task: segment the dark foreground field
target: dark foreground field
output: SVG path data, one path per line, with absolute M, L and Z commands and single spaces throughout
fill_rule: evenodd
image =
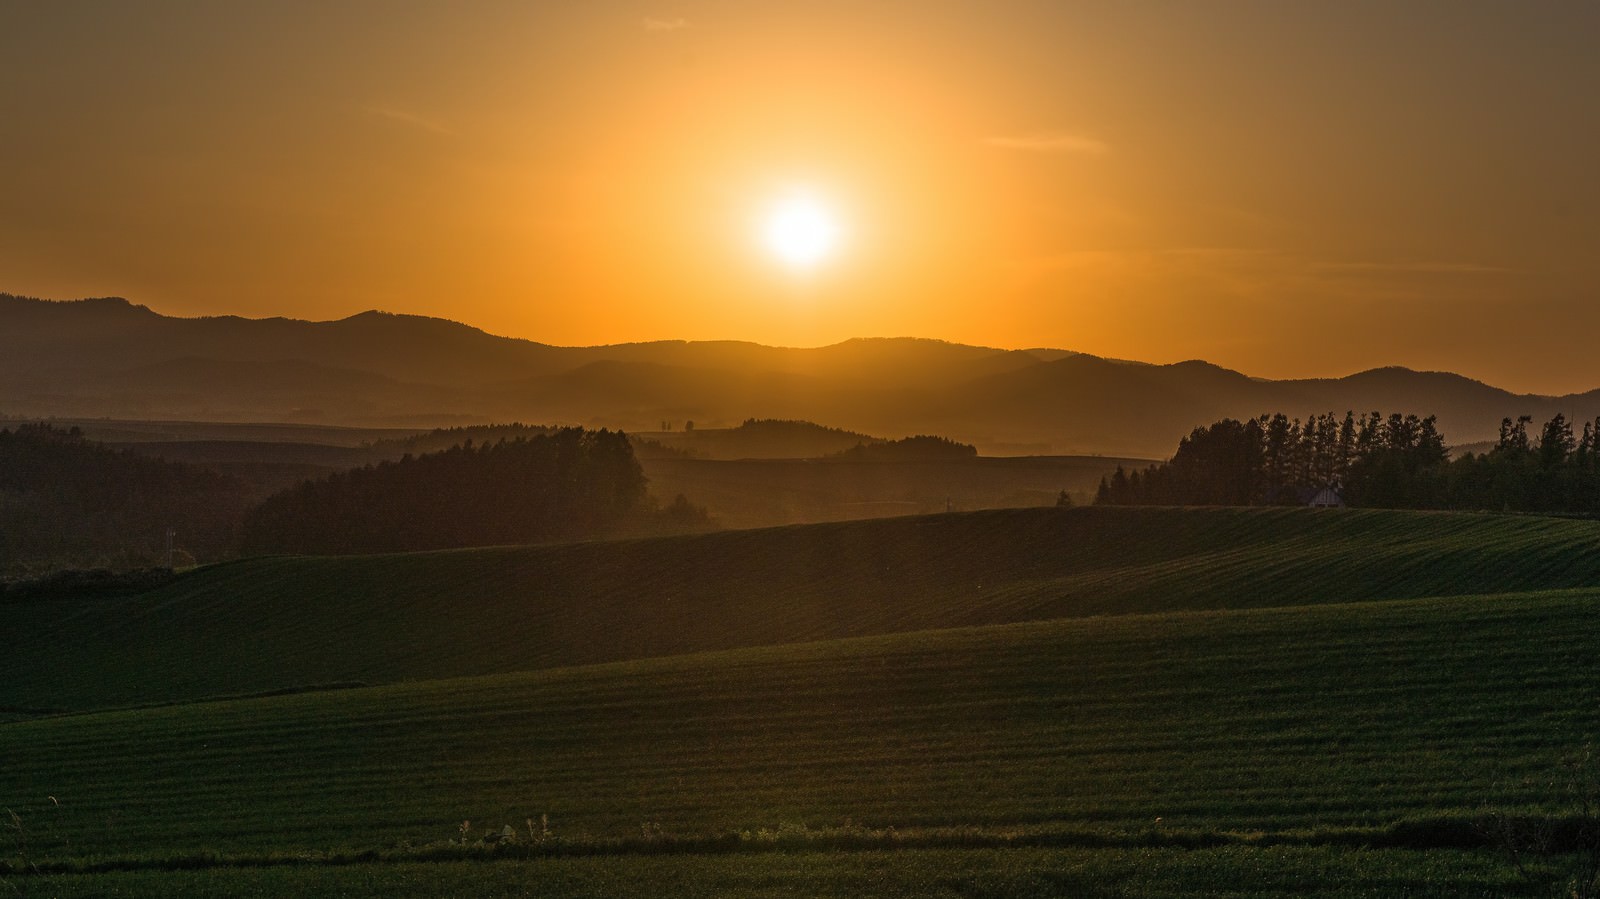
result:
M 1228 899 L 1402 897 L 1461 899 L 1540 895 L 1505 864 L 1476 851 L 1353 850 L 1292 847 L 1226 849 L 918 849 L 713 855 L 651 855 L 480 862 L 469 865 L 420 863 L 360 864 L 338 867 L 209 868 L 204 870 L 39 877 L 34 886 L 42 895 L 69 897 L 262 897 L 328 895 L 347 897 L 567 897 L 574 899 L 703 899 L 733 896 L 757 899 L 852 899 L 858 897 L 981 899 L 1016 897 L 1095 899 L 1172 899 L 1225 895 Z
M 1575 868 L 1573 856 L 1530 856 L 1521 873 L 1497 853 L 1493 825 L 1566 834 L 1580 810 L 1570 789 L 1595 773 L 1562 766 L 1600 735 L 1600 526 L 1584 522 L 1468 515 L 1095 509 L 954 516 L 614 544 L 344 560 L 263 560 L 204 571 L 140 600 L 5 608 L 10 659 L 0 693 L 15 719 L 0 726 L 0 804 L 17 814 L 0 847 L 8 887 L 41 895 L 532 895 L 1231 896 L 1550 895 Z M 252 688 L 285 690 L 313 684 L 339 640 L 373 686 L 170 704 L 228 682 L 178 676 L 185 657 L 204 673 L 231 657 Z M 504 604 L 532 620 L 511 636 L 491 637 L 510 620 Z M 624 597 L 620 585 L 654 565 L 659 573 Z M 561 564 L 592 574 L 552 589 Z M 651 643 L 650 633 L 677 630 L 686 644 Z M 96 711 L 38 715 L 44 703 Z M 587 665 L 608 641 L 618 660 Z M 590 612 L 540 613 L 560 600 Z M 461 584 L 456 605 L 445 607 L 448 580 Z M 120 650 L 95 662 L 93 640 Z

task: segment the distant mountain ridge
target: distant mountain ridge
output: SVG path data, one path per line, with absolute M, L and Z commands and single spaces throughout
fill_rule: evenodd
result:
M 1189 430 L 1219 419 L 1279 411 L 1295 416 L 1343 410 L 1434 413 L 1452 444 L 1493 439 L 1501 417 L 1528 414 L 1541 421 L 1559 411 L 1582 421 L 1600 415 L 1600 390 L 1560 397 L 1515 394 L 1459 375 L 1388 367 L 1332 379 L 1264 380 L 1197 360 L 1165 365 L 1114 360 L 1058 349 L 1005 350 L 913 338 L 859 338 L 819 348 L 785 348 L 738 341 L 660 341 L 588 347 L 562 347 L 487 333 L 451 320 L 371 311 L 334 321 L 165 316 L 120 298 L 49 302 L 0 293 L 0 412 L 9 415 L 302 422 L 421 427 L 513 420 L 654 431 L 665 421 L 727 427 L 748 419 L 802 419 L 885 437 L 934 434 L 977 445 L 985 454 L 1018 451 L 1166 457 Z

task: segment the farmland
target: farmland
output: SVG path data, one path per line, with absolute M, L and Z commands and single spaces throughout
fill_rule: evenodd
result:
M 654 855 L 483 862 L 469 866 L 419 863 L 366 864 L 337 867 L 212 868 L 192 871 L 144 871 L 40 877 L 40 890 L 56 897 L 149 897 L 336 895 L 347 897 L 409 896 L 448 899 L 468 892 L 477 898 L 568 897 L 575 899 L 647 899 L 667 895 L 688 899 L 733 896 L 767 899 L 852 899 L 860 896 L 946 899 L 1071 896 L 1080 899 L 1168 899 L 1214 895 L 1250 899 L 1290 895 L 1312 899 L 1351 899 L 1378 896 L 1454 899 L 1539 895 L 1505 865 L 1482 853 L 1448 850 L 1420 853 L 1401 850 L 1344 851 L 1317 847 L 1229 848 L 1217 849 L 1084 850 L 1080 849 L 911 849 L 747 855 Z
M 0 707 L 77 710 L 357 682 L 371 684 L 490 674 L 753 646 L 1067 617 L 1312 604 L 1600 586 L 1600 523 L 1550 518 L 1409 512 L 1127 508 L 992 511 L 628 541 L 359 557 L 287 557 L 254 559 L 201 569 L 143 597 L 0 604 Z
M 711 459 L 660 457 L 641 460 L 654 494 L 665 501 L 679 493 L 704 506 L 724 527 L 743 528 L 943 512 L 950 508 L 961 510 L 1053 506 L 1060 491 L 1067 490 L 1078 504 L 1089 504 L 1101 478 L 1109 476 L 1117 465 L 1141 469 L 1148 461 L 1087 456 L 1034 456 L 1030 457 L 982 457 L 938 460 L 776 459 Z
M 1109 476 L 1119 464 L 1131 470 L 1144 468 L 1152 460 L 1098 456 L 985 456 L 962 458 L 859 459 L 835 455 L 862 443 L 883 443 L 883 439 L 804 422 L 749 422 L 739 428 L 632 433 L 652 493 L 663 506 L 680 493 L 709 511 L 722 527 L 747 528 L 939 512 L 951 507 L 963 510 L 1053 505 L 1063 489 L 1081 504 L 1088 504 L 1101 478 Z M 418 432 L 409 430 L 187 422 L 156 422 L 61 419 L 57 427 L 78 427 L 90 438 L 144 455 L 188 463 L 240 478 L 262 496 L 338 472 L 415 453 L 440 451 L 468 439 L 481 443 L 516 438 L 542 429 L 515 425 Z
M 0 797 L 27 829 L 27 847 L 0 845 L 16 881 L 54 895 L 194 895 L 298 892 L 614 896 L 669 882 L 680 895 L 1189 895 L 1202 888 L 1231 895 L 1546 895 L 1485 850 L 1481 822 L 1496 812 L 1551 819 L 1573 814 L 1560 764 L 1600 735 L 1600 526 L 1590 522 L 1482 515 L 1240 510 L 1088 509 L 981 513 L 628 542 L 341 559 L 263 559 L 202 570 L 139 599 L 7 605 L 3 706 L 103 709 L 0 723 Z M 373 685 L 195 702 L 200 697 L 359 680 Z M 503 848 L 475 843 L 508 825 L 519 836 Z

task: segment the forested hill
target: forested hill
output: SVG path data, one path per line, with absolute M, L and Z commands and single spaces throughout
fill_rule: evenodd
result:
M 797 459 L 827 456 L 859 445 L 883 442 L 882 438 L 805 421 L 762 419 L 749 419 L 732 428 L 715 428 L 697 427 L 693 421 L 679 423 L 667 421 L 661 423 L 662 431 L 643 433 L 645 438 L 659 445 L 691 457 L 715 459 Z
M 639 432 L 694 421 L 698 429 L 731 428 L 749 419 L 819 421 L 852 432 L 890 438 L 933 433 L 976 446 L 985 454 L 1103 454 L 1159 458 L 1196 425 L 1226 417 L 1242 419 L 1267 409 L 1307 412 L 1384 409 L 1437 415 L 1440 427 L 1460 444 L 1495 439 L 1494 422 L 1527 414 L 1541 421 L 1558 412 L 1581 422 L 1600 415 L 1600 390 L 1562 397 L 1519 395 L 1455 374 L 1384 367 L 1339 378 L 1269 381 L 1198 361 L 1156 366 L 1058 350 L 1006 350 L 915 339 L 864 339 L 819 348 L 784 348 L 729 341 L 670 341 L 590 347 L 561 347 L 501 337 L 443 319 L 369 312 L 336 321 L 169 317 L 120 299 L 49 302 L 0 294 L 0 329 L 9 339 L 0 363 L 0 413 L 29 416 L 177 418 L 429 427 L 512 420 L 578 424 Z
M 0 430 L 0 576 L 65 566 L 134 567 L 166 563 L 167 531 L 171 529 L 178 562 L 215 561 L 232 548 L 239 518 L 250 498 L 246 484 L 197 466 L 152 459 L 85 440 L 75 429 L 64 431 L 45 425 L 26 425 Z
M 623 432 L 515 425 L 419 435 L 416 446 L 455 439 L 450 448 L 337 471 L 264 497 L 259 485 L 197 465 L 160 459 L 90 441 L 78 431 L 33 424 L 0 430 L 0 578 L 21 579 L 63 569 L 129 569 L 217 562 L 245 552 L 347 553 L 396 551 L 699 531 L 713 527 L 704 510 L 681 497 L 656 500 L 646 494 L 646 479 Z M 501 435 L 478 443 L 467 433 Z
M 401 551 L 570 540 L 612 535 L 632 517 L 645 510 L 646 480 L 624 433 L 570 428 L 474 446 L 470 439 L 450 449 L 343 472 L 275 494 L 249 513 L 243 528 L 242 546 L 248 553 L 277 552 L 328 554 Z
M 1316 415 L 1303 422 L 1280 413 L 1240 422 L 1229 418 L 1196 430 L 1180 442 L 1171 461 L 1129 473 L 1121 467 L 1101 482 L 1096 502 L 1114 505 L 1303 505 L 1317 500 L 1370 508 L 1450 509 L 1600 515 L 1600 417 L 1577 428 L 1559 412 L 1542 426 L 1536 439 L 1530 435 L 1531 417 L 1501 420 L 1499 439 L 1486 452 L 1451 455 L 1433 417 L 1373 413 L 1363 417 Z
M 906 461 L 965 459 L 977 457 L 976 447 L 936 436 L 918 435 L 895 441 L 865 443 L 836 454 L 832 458 L 856 461 Z

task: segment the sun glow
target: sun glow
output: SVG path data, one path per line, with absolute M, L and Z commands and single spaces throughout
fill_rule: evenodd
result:
M 841 230 L 833 211 L 817 197 L 808 193 L 794 193 L 783 198 L 766 213 L 761 230 L 762 244 L 782 263 L 793 270 L 810 270 L 834 255 L 840 242 Z

